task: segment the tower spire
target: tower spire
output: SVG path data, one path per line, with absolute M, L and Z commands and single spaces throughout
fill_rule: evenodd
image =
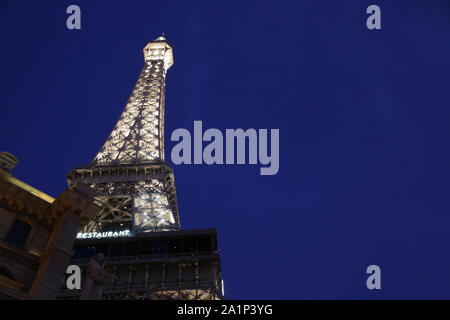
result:
M 68 178 L 69 186 L 80 180 L 91 185 L 96 191 L 97 199 L 103 206 L 103 210 L 96 220 L 89 224 L 85 231 L 107 231 L 128 226 L 137 232 L 171 230 L 176 230 L 180 228 L 173 173 L 169 166 L 164 162 L 164 122 L 165 100 L 165 82 L 167 71 L 173 64 L 173 57 L 172 48 L 165 39 L 161 37 L 149 43 L 144 47 L 144 66 L 136 84 L 122 114 L 108 138 L 92 162 L 90 166 L 78 168 L 69 173 Z
M 165 80 L 167 71 L 173 64 L 172 48 L 166 41 L 158 39 L 147 44 L 144 49 L 144 55 L 145 65 L 123 112 L 119 120 L 105 143 L 93 161 L 94 164 L 131 163 L 135 163 L 164 161 L 164 126 Z

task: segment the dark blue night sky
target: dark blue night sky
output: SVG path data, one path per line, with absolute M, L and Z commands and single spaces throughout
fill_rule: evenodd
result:
M 202 120 L 204 128 L 280 128 L 280 171 L 276 176 L 259 176 L 259 166 L 243 165 L 174 165 L 182 227 L 188 229 L 214 227 L 218 228 L 226 297 L 238 299 L 367 299 L 450 298 L 450 103 L 450 1 L 379 0 L 204 1 L 1 1 L 0 6 L 0 151 L 12 151 L 21 161 L 14 172 L 17 177 L 55 197 L 66 188 L 65 174 L 76 166 L 88 164 L 101 147 L 120 115 L 143 65 L 142 47 L 164 32 L 174 49 L 175 64 L 168 72 L 166 106 L 166 157 L 170 161 L 170 133 L 177 128 L 193 129 L 193 120 Z M 82 30 L 73 32 L 66 28 L 66 7 L 71 4 L 80 5 L 82 14 Z M 382 30 L 370 31 L 366 28 L 366 8 L 372 4 L 380 5 L 382 12 Z M 367 290 L 366 285 L 366 267 L 372 264 L 380 265 L 382 272 L 382 290 Z

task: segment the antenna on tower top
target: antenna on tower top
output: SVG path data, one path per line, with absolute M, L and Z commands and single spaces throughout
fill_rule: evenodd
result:
M 156 39 L 160 41 L 165 41 L 166 39 L 165 38 L 165 34 L 166 33 L 162 32 L 161 36 Z

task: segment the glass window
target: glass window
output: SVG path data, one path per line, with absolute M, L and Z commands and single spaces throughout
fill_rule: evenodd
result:
M 186 238 L 188 239 L 183 239 L 183 252 L 195 252 L 197 251 L 196 244 L 196 239 L 194 238 Z
M 138 243 L 136 242 L 129 242 L 126 244 L 125 251 L 125 256 L 130 256 L 137 255 L 138 253 Z
M 198 243 L 200 253 L 201 252 L 211 251 L 211 238 L 208 236 L 202 236 L 198 238 Z
M 111 257 L 118 256 L 123 256 L 124 252 L 124 243 L 115 243 L 111 245 L 110 255 Z
M 6 238 L 6 241 L 20 246 L 24 246 L 26 243 L 30 234 L 32 228 L 31 225 L 21 220 L 15 220 Z
M 168 241 L 164 240 L 155 240 L 154 242 L 153 240 L 154 248 L 153 252 L 156 254 L 166 254 L 168 253 L 169 245 Z
M 140 252 L 138 252 L 142 255 L 151 255 L 153 252 L 153 242 L 151 241 L 146 241 L 141 243 L 140 244 Z
M 180 240 L 176 239 L 172 239 L 174 240 L 170 240 L 169 245 L 169 253 L 177 253 L 181 252 L 181 249 Z

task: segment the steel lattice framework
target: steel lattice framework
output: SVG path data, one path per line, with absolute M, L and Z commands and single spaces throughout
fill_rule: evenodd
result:
M 79 180 L 89 184 L 96 190 L 97 200 L 103 207 L 101 214 L 93 221 L 85 227 L 85 232 L 89 232 L 109 229 L 126 224 L 131 225 L 134 231 L 151 231 L 178 230 L 180 226 L 173 173 L 164 160 L 164 121 L 165 99 L 165 82 L 167 70 L 173 65 L 173 57 L 172 48 L 163 36 L 149 43 L 144 47 L 144 56 L 145 64 L 143 69 L 126 106 L 116 125 L 100 151 L 89 166 L 77 168 L 68 174 L 68 181 L 70 185 Z

